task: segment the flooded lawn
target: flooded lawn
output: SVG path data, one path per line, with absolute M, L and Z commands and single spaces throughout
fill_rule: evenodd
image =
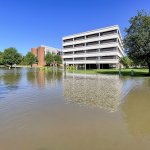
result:
M 26 69 L 8 70 L 0 69 L 0 150 L 143 150 L 150 150 L 150 78 L 140 78 L 122 77 L 107 75 L 82 75 L 65 73 L 60 71 L 46 72 L 42 70 Z

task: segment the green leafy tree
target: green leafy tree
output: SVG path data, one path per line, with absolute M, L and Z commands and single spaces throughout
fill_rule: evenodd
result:
M 19 54 L 16 48 L 11 47 L 6 49 L 5 49 L 3 53 L 3 63 L 6 65 L 10 65 L 12 69 L 12 65 L 17 64 L 19 64 L 21 62 L 22 58 L 21 54 Z
M 62 64 L 62 59 L 60 55 L 56 54 L 55 56 L 54 54 L 54 61 L 58 64 Z
M 36 55 L 35 60 L 35 64 L 38 64 L 38 57 Z
M 139 11 L 137 15 L 131 18 L 129 21 L 130 24 L 128 28 L 125 29 L 126 34 L 124 39 L 124 43 L 126 50 L 127 55 L 136 63 L 146 63 L 149 69 L 149 76 L 150 74 L 150 15 L 144 11 Z
M 30 52 L 28 52 L 25 57 L 25 60 L 26 64 L 31 66 L 31 68 L 33 64 L 37 63 L 37 58 L 34 56 L 35 55 Z
M 120 63 L 122 64 L 127 68 L 129 68 L 129 65 L 130 67 L 132 63 L 131 58 L 130 60 L 127 56 L 123 56 L 125 57 L 120 58 Z
M 22 60 L 20 64 L 22 65 L 26 65 L 25 58 L 25 56 L 22 56 Z
M 45 59 L 46 65 L 50 66 L 54 61 L 54 55 L 50 53 L 47 53 L 45 57 Z
M 0 65 L 4 64 L 3 63 L 3 54 L 0 50 Z

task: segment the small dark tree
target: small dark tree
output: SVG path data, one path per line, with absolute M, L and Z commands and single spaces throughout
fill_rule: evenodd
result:
M 35 55 L 30 52 L 28 52 L 25 57 L 25 60 L 26 64 L 31 66 L 31 68 L 33 64 L 36 63 L 37 63 L 37 58 L 34 56 Z
M 45 57 L 45 59 L 46 65 L 50 66 L 54 61 L 54 57 L 53 54 L 49 53 L 47 53 Z
M 126 34 L 124 39 L 124 43 L 126 50 L 128 56 L 136 63 L 146 63 L 149 69 L 149 76 L 150 74 L 150 15 L 147 13 L 143 11 L 139 11 L 137 15 L 133 17 L 129 20 L 130 25 L 129 27 L 125 29 Z
M 18 53 L 16 48 L 11 47 L 6 49 L 5 48 L 3 55 L 3 63 L 6 65 L 10 65 L 12 69 L 12 65 L 17 64 L 19 64 L 21 62 L 22 58 L 21 54 Z

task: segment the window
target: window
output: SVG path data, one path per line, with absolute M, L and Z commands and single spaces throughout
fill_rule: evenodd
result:
M 95 45 L 99 44 L 99 41 L 93 41 L 95 42 L 90 42 L 86 43 L 87 46 L 94 45 Z
M 112 31 L 101 32 L 100 35 L 101 36 L 112 34 L 118 33 L 117 32 L 117 30 L 110 30 Z
M 102 44 L 110 43 L 114 42 L 118 42 L 117 41 L 116 37 L 115 39 L 102 40 L 99 42 Z
M 116 47 L 109 47 L 107 48 L 101 48 L 100 50 L 101 52 L 105 52 L 116 51 Z
M 65 58 L 64 61 L 73 61 L 73 58 Z
M 100 36 L 99 35 L 99 33 L 97 33 L 95 34 L 87 35 L 86 38 L 92 38 Z
M 85 58 L 83 57 L 77 57 L 79 58 L 74 58 L 75 61 L 80 60 L 85 60 Z
M 85 36 L 81 36 L 79 37 L 75 37 L 74 40 L 77 41 L 75 40 L 80 40 L 85 39 Z
M 98 60 L 98 57 L 87 57 L 86 60 Z
M 85 46 L 85 43 L 80 43 L 82 44 L 75 44 L 74 47 L 80 47 Z
M 73 45 L 69 45 L 67 46 L 63 46 L 64 49 L 73 48 Z
M 73 38 L 69 39 L 67 39 L 63 40 L 64 44 L 65 42 L 69 42 L 73 41 Z
M 91 50 L 87 50 L 86 53 L 94 53 L 99 52 L 99 49 L 89 49 Z
M 68 55 L 73 54 L 73 52 L 64 52 L 64 55 Z
M 81 51 L 76 51 L 73 53 L 78 54 L 85 53 L 85 51 L 83 50 Z
M 116 59 L 116 56 L 101 56 L 101 59 Z

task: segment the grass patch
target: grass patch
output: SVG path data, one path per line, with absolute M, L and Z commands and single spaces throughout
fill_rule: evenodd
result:
M 119 70 L 117 69 L 95 69 L 93 70 L 76 70 L 70 71 L 69 69 L 69 72 L 83 74 L 106 74 L 115 75 L 119 75 Z M 121 75 L 124 76 L 131 76 L 131 70 L 135 71 L 134 72 L 134 75 L 133 76 L 141 77 L 146 76 L 148 76 L 148 69 L 121 69 Z

